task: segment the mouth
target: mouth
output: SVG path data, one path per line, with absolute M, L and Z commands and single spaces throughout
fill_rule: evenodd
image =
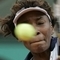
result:
M 37 40 L 39 41 L 34 41 L 30 42 L 30 44 L 34 44 L 41 43 L 45 42 L 45 40 Z

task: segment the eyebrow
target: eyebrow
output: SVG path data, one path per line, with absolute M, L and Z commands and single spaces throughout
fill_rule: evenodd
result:
M 36 17 L 36 20 L 38 20 L 42 18 L 42 16 L 38 16 L 40 17 Z
M 36 20 L 37 21 L 42 18 L 43 18 L 44 15 L 40 16 L 35 18 Z
M 42 17 L 47 15 L 40 15 L 42 16 L 35 17 L 36 21 L 42 18 L 44 18 Z M 47 17 L 49 20 L 51 22 L 49 18 Z

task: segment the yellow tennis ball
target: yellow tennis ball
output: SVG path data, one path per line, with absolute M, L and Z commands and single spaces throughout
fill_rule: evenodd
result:
M 18 24 L 15 28 L 14 32 L 17 38 L 22 41 L 28 41 L 32 39 L 36 34 L 36 30 L 35 29 L 31 24 L 24 23 L 22 24 Z

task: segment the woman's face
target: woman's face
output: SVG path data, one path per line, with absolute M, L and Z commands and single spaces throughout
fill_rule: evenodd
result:
M 52 28 L 51 21 L 50 23 L 48 18 L 44 13 L 36 11 L 32 11 L 30 12 L 29 12 L 23 15 L 18 19 L 17 24 L 22 23 L 28 23 L 33 25 L 36 30 L 36 36 L 29 41 L 30 42 L 24 41 L 23 42 L 27 49 L 28 48 L 31 52 L 36 53 L 40 53 L 48 49 L 50 45 L 51 37 L 52 32 Z

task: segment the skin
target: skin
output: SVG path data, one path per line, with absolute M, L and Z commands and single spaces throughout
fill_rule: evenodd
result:
M 33 56 L 33 60 L 49 60 L 50 54 L 50 50 L 49 50 L 51 38 L 52 33 L 53 29 L 52 25 L 48 18 L 44 13 L 37 11 L 31 11 L 27 13 L 26 13 L 19 18 L 17 22 L 17 24 L 24 23 L 28 23 L 33 25 L 36 30 L 36 34 L 31 40 L 27 42 L 28 41 L 22 41 L 26 48 L 30 50 Z
M 60 54 L 57 58 L 57 60 L 60 60 Z

